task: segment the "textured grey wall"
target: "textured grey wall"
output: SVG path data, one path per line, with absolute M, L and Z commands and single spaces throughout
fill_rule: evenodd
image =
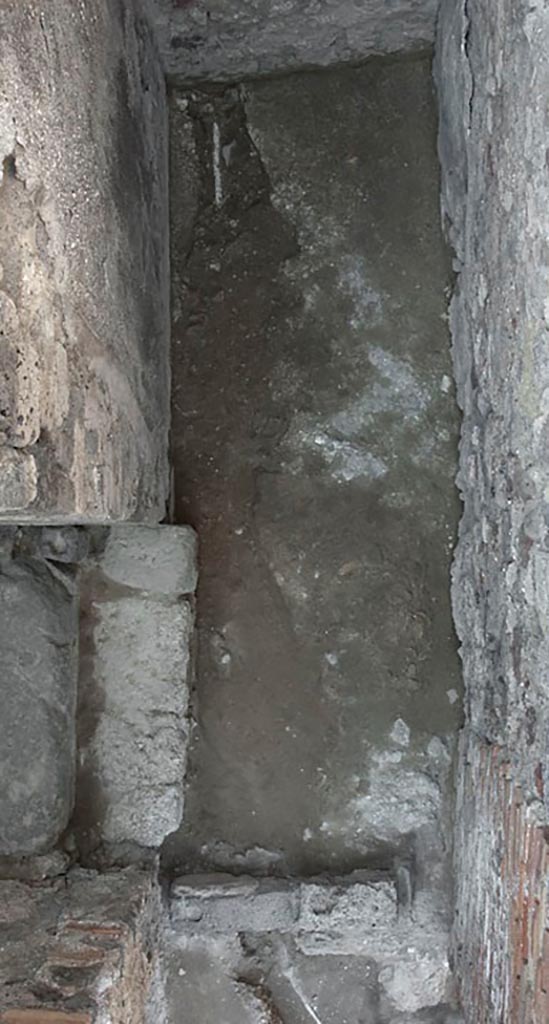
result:
M 0 382 L 0 518 L 20 521 L 162 519 L 167 491 L 167 437 L 169 408 L 168 321 L 167 139 L 164 80 L 149 26 L 138 2 L 53 0 L 44 6 L 32 0 L 7 0 L 0 9 L 0 214 L 0 312 L 3 322 L 3 373 Z

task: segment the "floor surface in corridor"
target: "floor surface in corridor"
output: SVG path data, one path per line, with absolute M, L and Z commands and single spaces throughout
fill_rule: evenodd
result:
M 173 447 L 176 521 L 195 525 L 201 546 L 194 726 L 184 827 L 165 844 L 167 869 L 228 868 L 238 871 L 307 873 L 413 861 L 417 885 L 442 883 L 446 850 L 448 775 L 453 742 L 461 715 L 458 661 L 449 604 L 449 570 L 458 514 L 455 476 L 458 420 L 451 374 L 447 308 L 453 273 L 439 224 L 436 118 L 429 58 L 422 57 L 204 90 L 172 94 Z

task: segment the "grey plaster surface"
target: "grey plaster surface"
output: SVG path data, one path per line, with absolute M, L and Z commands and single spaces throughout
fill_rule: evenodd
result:
M 172 101 L 173 429 L 176 521 L 195 524 L 201 537 L 196 718 L 185 824 L 165 847 L 165 867 L 300 873 L 368 864 L 409 865 L 417 888 L 447 886 L 448 782 L 454 735 L 460 722 L 459 670 L 449 608 L 449 564 L 459 510 L 454 486 L 457 434 L 446 312 L 452 270 L 440 234 L 434 107 L 429 59 L 374 61 L 359 69 L 300 75 L 231 89 L 175 94 Z

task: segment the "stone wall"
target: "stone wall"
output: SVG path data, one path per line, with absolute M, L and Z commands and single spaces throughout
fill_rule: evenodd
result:
M 443 171 L 443 215 L 455 252 L 459 274 L 451 311 L 455 372 L 463 420 L 459 482 L 464 504 L 453 582 L 454 615 L 461 645 L 466 692 L 467 726 L 462 740 L 456 854 L 458 885 L 455 955 L 466 1019 L 470 1022 L 520 1024 L 547 1020 L 545 904 L 547 847 L 549 700 L 549 346 L 549 176 L 548 169 L 549 13 L 545 5 L 517 0 L 472 0 L 462 4 L 443 0 L 439 28 L 436 75 L 441 109 L 440 152 Z
M 83 522 L 133 519 L 158 521 L 164 516 L 168 485 L 167 444 L 169 408 L 168 317 L 167 138 L 164 79 L 141 3 L 124 0 L 53 0 L 45 5 L 33 0 L 6 0 L 0 14 L 0 222 L 0 312 L 3 335 L 2 379 L 0 383 L 0 519 L 18 522 Z
M 0 1024 L 160 1024 L 165 1019 L 162 995 L 162 969 L 159 957 L 159 938 L 161 933 L 159 889 L 152 876 L 133 868 L 101 874 L 76 868 L 59 876 L 23 880 L 15 879 L 0 881 Z
M 190 0 L 149 0 L 167 75 L 183 82 L 212 78 L 224 81 L 250 76 L 356 61 L 371 55 L 416 50 L 433 44 L 437 0 L 399 0 L 389 3 L 384 0 L 370 0 L 366 3 L 357 3 L 352 0 L 243 0 L 212 0 L 206 5 Z

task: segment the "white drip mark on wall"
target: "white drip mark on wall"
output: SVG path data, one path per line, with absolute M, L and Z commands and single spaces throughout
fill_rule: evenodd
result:
M 220 131 L 218 123 L 214 121 L 213 126 L 213 168 L 214 190 L 215 203 L 218 208 L 221 207 L 223 200 L 223 195 L 221 171 L 221 150 Z

